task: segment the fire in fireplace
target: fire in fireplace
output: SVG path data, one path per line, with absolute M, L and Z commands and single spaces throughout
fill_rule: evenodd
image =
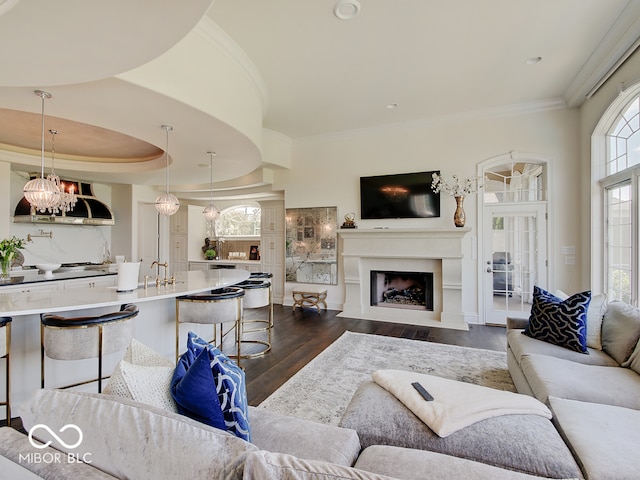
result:
M 425 310 L 433 311 L 433 272 L 409 272 L 387 271 L 371 271 L 371 306 Z

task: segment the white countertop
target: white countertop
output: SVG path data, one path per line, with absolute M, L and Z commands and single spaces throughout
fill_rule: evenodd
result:
M 260 260 L 238 259 L 227 259 L 209 260 L 203 259 L 201 260 L 191 260 L 188 262 L 195 263 L 218 264 L 245 264 L 254 265 L 262 263 Z
M 0 289 L 0 316 L 11 316 L 37 314 L 44 312 L 54 312 L 69 311 L 118 305 L 125 303 L 137 303 L 198 293 L 221 287 L 232 285 L 246 280 L 250 274 L 246 269 L 218 269 L 216 270 L 177 272 L 176 277 L 176 284 L 156 287 L 153 281 L 146 290 L 142 287 L 130 292 L 117 292 L 115 287 L 100 287 L 66 290 L 5 293 Z

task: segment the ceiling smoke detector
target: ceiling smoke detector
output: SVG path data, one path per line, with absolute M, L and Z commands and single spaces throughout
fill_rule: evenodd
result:
M 342 20 L 349 20 L 357 16 L 361 8 L 360 3 L 356 0 L 339 0 L 335 5 L 333 11 L 336 17 Z

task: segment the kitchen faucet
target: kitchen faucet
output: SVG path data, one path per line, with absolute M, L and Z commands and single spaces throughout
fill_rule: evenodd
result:
M 164 277 L 162 281 L 163 284 L 166 285 L 169 283 L 169 279 L 167 277 L 168 262 L 160 263 L 158 262 L 160 261 L 153 261 L 150 267 L 152 270 L 155 264 L 158 268 L 160 267 L 164 267 Z M 156 277 L 156 287 L 157 287 L 161 284 L 159 273 L 158 271 L 158 275 Z

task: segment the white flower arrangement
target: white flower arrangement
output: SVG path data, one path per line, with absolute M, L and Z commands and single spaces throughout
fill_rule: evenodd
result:
M 436 193 L 444 192 L 451 196 L 458 197 L 462 196 L 463 197 L 477 192 L 477 190 L 483 186 L 478 177 L 471 177 L 461 181 L 456 174 L 451 175 L 451 179 L 448 179 L 443 176 L 433 172 L 431 188 Z

